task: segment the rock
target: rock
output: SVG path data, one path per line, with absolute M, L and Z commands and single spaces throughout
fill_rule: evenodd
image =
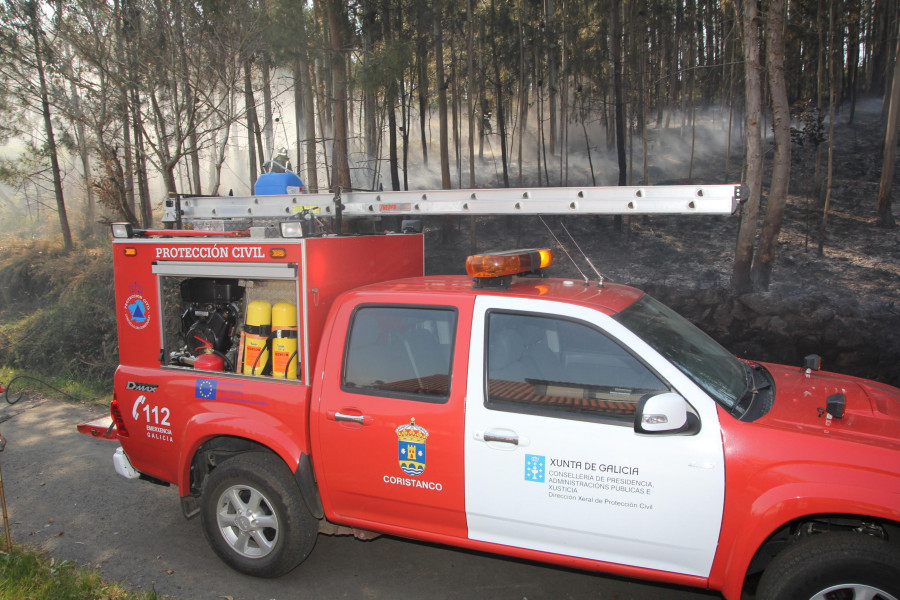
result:
M 754 312 L 760 315 L 775 315 L 779 313 L 785 299 L 777 292 L 756 292 L 743 295 L 738 297 L 739 302 Z
M 833 320 L 836 314 L 834 309 L 828 306 L 821 306 L 812 313 L 810 318 L 815 323 L 824 324 Z
M 769 320 L 767 329 L 770 333 L 774 333 L 786 337 L 792 334 L 792 328 L 787 321 L 776 315 Z

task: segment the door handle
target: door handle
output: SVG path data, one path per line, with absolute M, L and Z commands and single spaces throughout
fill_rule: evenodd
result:
M 514 445 L 519 445 L 519 437 L 514 434 L 503 434 L 487 432 L 483 436 L 484 442 L 497 442 L 506 443 Z
M 528 446 L 530 443 L 530 438 L 523 436 L 519 436 L 518 433 L 510 429 L 498 428 L 486 432 L 476 431 L 474 435 L 476 440 L 488 443 L 498 443 L 513 446 Z
M 328 411 L 327 416 L 330 420 L 354 423 L 360 425 L 369 425 L 375 421 L 372 417 L 364 415 L 357 415 L 347 414 L 336 411 Z

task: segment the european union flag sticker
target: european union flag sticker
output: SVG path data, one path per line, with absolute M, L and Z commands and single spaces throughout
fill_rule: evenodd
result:
M 525 481 L 541 482 L 545 482 L 545 457 L 541 455 L 534 455 L 526 454 L 525 459 Z
M 211 400 L 216 398 L 217 381 L 208 379 L 197 379 L 195 386 L 195 398 Z

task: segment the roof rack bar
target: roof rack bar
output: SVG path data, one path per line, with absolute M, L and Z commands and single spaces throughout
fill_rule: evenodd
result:
M 342 191 L 340 196 L 345 216 L 404 215 L 509 215 L 513 214 L 534 215 L 592 214 L 609 215 L 683 215 L 691 214 L 731 215 L 740 202 L 740 187 L 733 184 L 721 185 L 680 185 L 477 189 L 357 192 Z M 218 219 L 286 218 L 307 208 L 323 216 L 333 216 L 335 193 L 308 194 L 202 197 L 183 197 L 180 202 L 183 219 L 187 221 Z M 173 222 L 175 218 L 175 208 L 168 206 L 163 220 Z

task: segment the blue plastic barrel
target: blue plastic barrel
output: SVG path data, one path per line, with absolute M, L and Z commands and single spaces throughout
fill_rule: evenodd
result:
M 281 173 L 265 173 L 259 176 L 254 185 L 254 195 L 282 195 L 302 191 L 303 184 L 301 179 L 294 172 L 283 172 Z M 298 189 L 288 190 L 289 187 Z

